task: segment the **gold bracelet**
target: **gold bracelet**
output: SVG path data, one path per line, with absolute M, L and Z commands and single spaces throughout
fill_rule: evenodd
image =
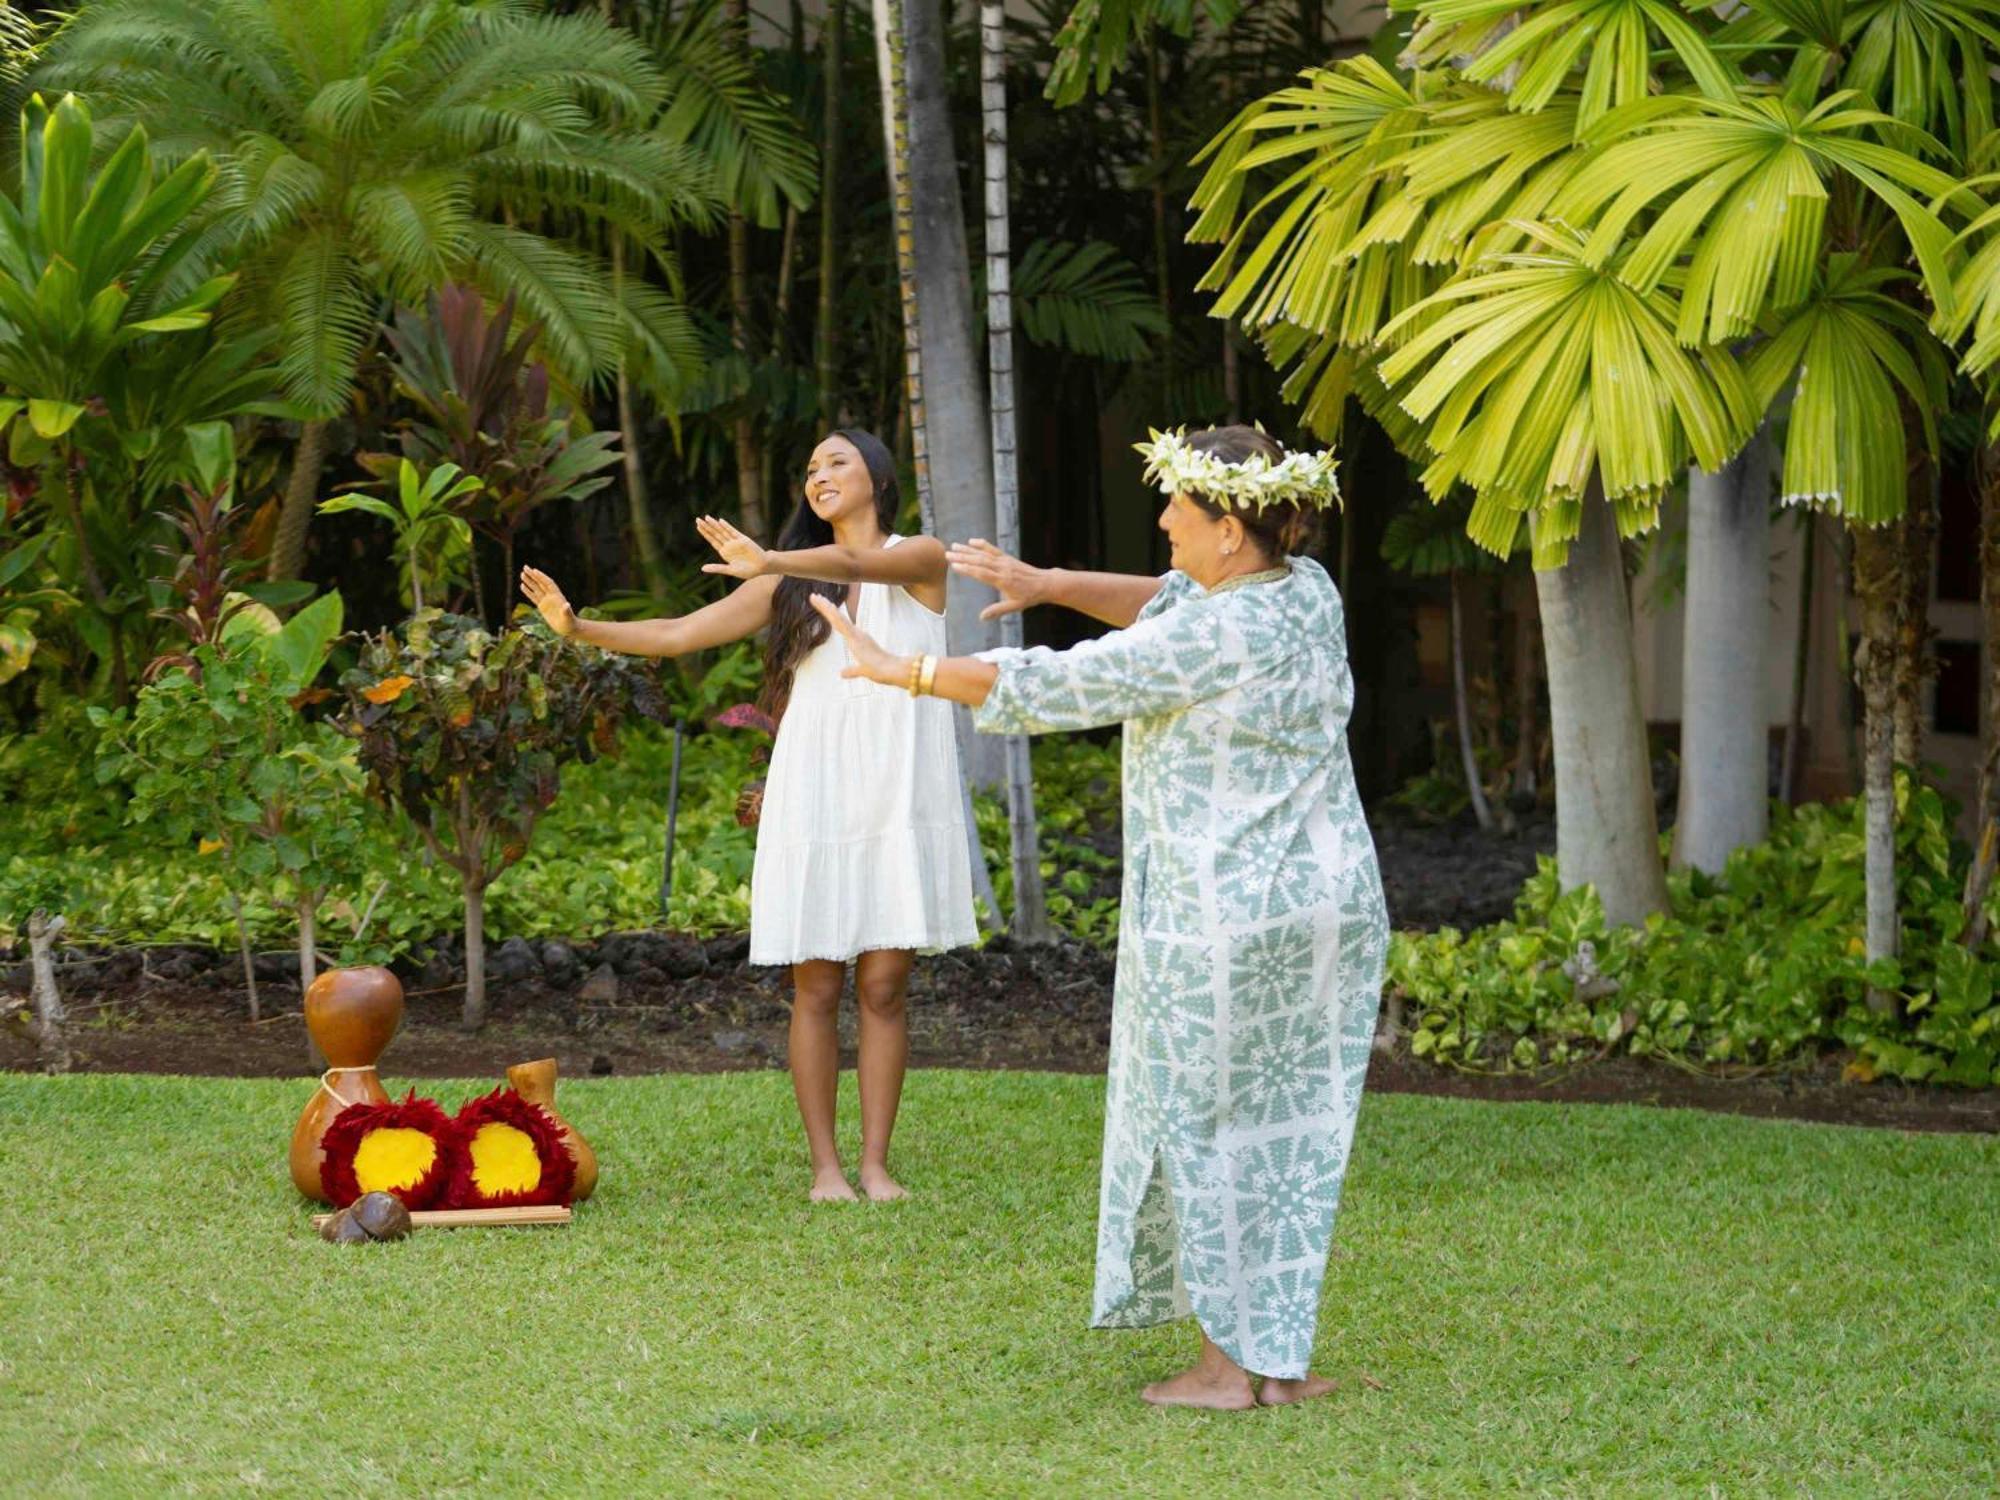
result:
M 939 660 L 935 655 L 925 654 L 921 660 L 921 671 L 918 691 L 919 695 L 929 695 L 933 693 Z
M 906 689 L 911 697 L 919 696 L 919 681 L 922 668 L 923 658 L 919 656 L 913 656 L 907 676 Z

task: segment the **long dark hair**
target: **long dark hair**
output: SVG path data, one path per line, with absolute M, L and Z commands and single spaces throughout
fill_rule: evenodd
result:
M 830 634 L 831 628 L 809 603 L 816 594 L 843 606 L 849 585 L 787 577 L 779 582 L 773 598 L 771 621 L 765 647 L 763 688 L 758 703 L 775 720 L 784 714 L 798 664 Z M 874 434 L 858 429 L 837 429 L 827 434 L 845 439 L 857 450 L 869 474 L 878 521 L 884 533 L 892 530 L 901 505 L 894 456 Z M 830 545 L 836 540 L 831 524 L 816 514 L 803 491 L 796 508 L 778 537 L 777 550 L 798 550 Z

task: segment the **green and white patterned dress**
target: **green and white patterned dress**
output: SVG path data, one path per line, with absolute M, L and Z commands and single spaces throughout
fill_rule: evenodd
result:
M 1077 730 L 1124 721 L 1124 870 L 1101 1188 L 1093 1326 L 1135 1328 L 1193 1314 L 1209 1337 L 1246 1370 L 1283 1379 L 1304 1376 L 1310 1361 L 1323 1276 L 1377 1016 L 1389 931 L 1375 851 L 1355 787 L 1345 734 L 1353 700 L 1339 596 L 1323 567 L 1295 558 L 1287 571 L 1229 583 L 1210 594 L 1176 571 L 1131 626 L 1067 650 L 989 651 L 1000 673 L 974 724 L 988 734 Z

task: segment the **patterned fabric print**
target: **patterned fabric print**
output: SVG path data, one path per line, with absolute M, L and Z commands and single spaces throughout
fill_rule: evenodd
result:
M 1307 1371 L 1332 1228 L 1369 1058 L 1389 929 L 1373 850 L 1344 741 L 1352 697 L 1338 594 L 1318 564 L 1295 559 L 1290 578 L 1210 595 L 1173 573 L 1132 626 L 1068 651 L 992 651 L 1001 673 L 974 723 L 989 734 L 1079 729 L 1125 721 L 1125 885 L 1112 1034 L 1093 1323 L 1140 1327 L 1193 1313 L 1223 1351 L 1254 1372 L 1294 1379 Z

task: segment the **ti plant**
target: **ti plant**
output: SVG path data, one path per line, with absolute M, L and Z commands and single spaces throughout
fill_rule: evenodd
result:
M 430 297 L 426 318 L 401 309 L 386 336 L 394 352 L 397 385 L 421 415 L 405 425 L 400 440 L 404 459 L 425 466 L 451 464 L 482 479 L 481 486 L 458 495 L 452 508 L 501 550 L 503 590 L 512 584 L 514 539 L 527 516 L 547 503 L 585 498 L 611 482 L 606 470 L 618 460 L 616 433 L 575 434 L 572 413 L 550 404 L 550 374 L 545 364 L 530 357 L 544 326 L 538 321 L 514 328 L 515 301 L 511 294 L 490 317 L 477 289 L 453 285 Z M 381 480 L 397 472 L 398 459 L 389 454 L 363 454 L 360 462 Z M 482 584 L 475 560 L 473 580 L 485 614 Z
M 345 493 L 322 502 L 318 510 L 325 515 L 361 511 L 386 519 L 395 530 L 395 553 L 410 593 L 413 614 L 425 610 L 425 583 L 430 582 L 434 595 L 449 585 L 466 559 L 470 536 L 467 521 L 451 507 L 482 489 L 482 480 L 462 472 L 456 464 L 446 462 L 426 473 L 407 458 L 396 460 L 392 472 L 377 482 L 394 486 L 395 504 L 365 494 Z
M 618 721 L 629 710 L 660 720 L 667 712 L 651 672 L 628 660 L 561 641 L 536 619 L 498 635 L 465 617 L 426 608 L 398 629 L 366 639 L 358 664 L 340 678 L 348 703 L 343 725 L 357 740 L 371 796 L 407 817 L 431 855 L 458 873 L 464 898 L 466 983 L 462 1024 L 473 1031 L 485 1023 L 484 896 L 492 881 L 526 854 L 537 820 L 557 799 L 562 764 L 616 751 Z
M 197 479 L 182 484 L 186 510 L 159 513 L 185 540 L 186 550 L 160 545 L 154 549 L 176 561 L 171 576 L 154 580 L 174 597 L 175 604 L 154 613 L 178 626 L 186 635 L 186 648 L 162 653 L 148 665 L 145 675 L 149 682 L 173 667 L 200 676 L 197 648 L 219 646 L 230 623 L 254 602 L 234 588 L 252 564 L 241 556 L 236 534 L 247 512 L 235 507 L 234 439 L 228 423 L 204 423 L 188 432 Z

